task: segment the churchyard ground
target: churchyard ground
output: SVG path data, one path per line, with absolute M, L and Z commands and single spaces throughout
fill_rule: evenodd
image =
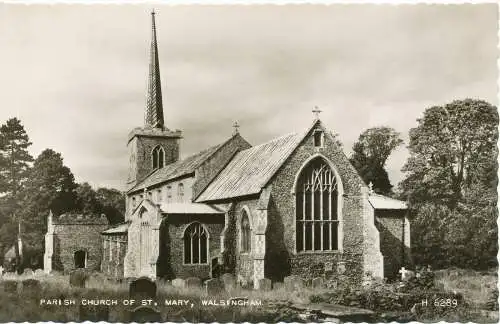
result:
M 218 296 L 207 296 L 202 288 L 180 288 L 158 281 L 157 308 L 165 319 L 172 321 L 211 322 L 258 322 L 295 321 L 299 322 L 318 321 L 324 319 L 315 314 L 299 309 L 294 305 L 310 305 L 314 303 L 332 303 L 369 309 L 375 311 L 374 320 L 378 322 L 396 320 L 401 322 L 409 320 L 426 321 L 445 320 L 449 321 L 498 322 L 498 305 L 494 299 L 499 297 L 496 292 L 497 278 L 496 270 L 484 272 L 458 269 L 434 270 L 432 289 L 441 289 L 444 296 L 454 297 L 459 301 L 456 307 L 436 307 L 430 300 L 428 307 L 415 306 L 412 302 L 406 306 L 405 301 L 418 299 L 422 295 L 423 287 L 416 287 L 401 295 L 402 299 L 391 294 L 399 294 L 400 283 L 376 283 L 372 287 L 354 290 L 339 286 L 337 289 L 312 289 L 308 287 L 290 292 L 284 287 L 269 291 L 256 291 L 237 288 L 230 292 L 224 292 Z M 128 283 L 108 280 L 99 273 L 95 273 L 86 281 L 86 288 L 70 287 L 69 276 L 60 274 L 32 276 L 5 274 L 0 282 L 2 294 L 0 294 L 0 321 L 50 321 L 65 322 L 78 320 L 78 305 L 83 300 L 118 300 L 118 305 L 109 306 L 109 322 L 127 322 L 127 312 L 132 307 L 123 305 L 122 301 L 129 299 Z M 226 300 L 232 297 L 245 297 L 251 300 L 260 301 L 260 305 L 248 306 L 202 306 L 202 300 Z M 20 286 L 17 291 L 6 292 L 6 283 L 10 281 L 22 281 L 32 277 L 40 282 L 41 289 L 36 294 Z M 41 300 L 75 300 L 77 305 L 41 305 Z M 164 300 L 188 300 L 194 306 L 176 305 L 164 306 Z M 402 303 L 397 307 L 391 304 L 396 300 Z

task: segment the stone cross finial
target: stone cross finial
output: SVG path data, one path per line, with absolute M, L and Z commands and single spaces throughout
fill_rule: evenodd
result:
M 312 111 L 315 116 L 315 119 L 319 119 L 319 114 L 323 111 L 321 110 L 320 110 L 316 105 Z
M 368 186 L 369 186 L 369 194 L 372 194 L 373 192 L 373 184 L 371 181 Z
M 239 128 L 240 126 L 236 120 L 232 126 L 234 129 L 233 135 L 235 135 L 239 133 Z
M 399 272 L 401 275 L 401 280 L 405 280 L 409 272 L 410 271 L 404 268 L 406 267 L 402 267 L 399 271 Z

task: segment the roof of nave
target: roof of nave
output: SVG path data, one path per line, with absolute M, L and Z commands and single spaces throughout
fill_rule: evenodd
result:
M 117 225 L 116 226 L 106 230 L 102 232 L 101 233 L 105 235 L 108 234 L 120 234 L 127 233 L 128 229 L 128 227 L 131 225 L 128 223 L 125 223 Z
M 379 194 L 371 193 L 370 193 L 368 197 L 368 199 L 370 203 L 374 209 L 382 209 L 399 210 L 403 210 L 407 209 L 407 205 L 406 202 L 385 196 Z
M 178 161 L 167 165 L 154 171 L 143 180 L 129 190 L 129 193 L 141 190 L 160 183 L 193 173 L 198 166 L 206 160 L 228 141 L 217 145 L 216 145 Z
M 293 133 L 272 140 L 266 143 L 240 151 L 203 192 L 196 201 L 210 201 L 231 198 L 259 193 L 262 189 L 303 139 L 306 134 L 302 133 L 299 134 Z

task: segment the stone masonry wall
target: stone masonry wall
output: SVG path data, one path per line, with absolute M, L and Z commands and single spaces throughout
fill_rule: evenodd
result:
M 403 245 L 403 241 L 405 222 L 405 215 L 406 211 L 380 210 L 376 210 L 376 225 L 380 233 L 380 239 L 381 251 L 384 257 L 384 276 L 391 279 L 397 277 L 399 269 L 403 266 L 407 267 L 411 263 L 410 244 Z
M 180 152 L 179 143 L 180 133 L 174 133 L 167 131 L 163 132 L 159 131 L 159 136 L 148 136 L 144 130 L 137 130 L 134 137 L 128 142 L 129 154 L 129 174 L 127 183 L 130 187 L 145 178 L 152 170 L 152 162 L 151 155 L 153 148 L 160 144 L 163 148 L 165 153 L 165 165 L 178 161 Z
M 101 231 L 105 230 L 109 226 L 101 224 L 96 225 L 90 224 L 65 224 L 63 225 L 54 225 L 54 237 L 55 243 L 53 259 L 53 269 L 66 272 L 75 269 L 74 253 L 79 250 L 83 250 L 87 252 L 87 269 L 95 270 L 99 270 L 101 261 L 102 249 Z
M 127 248 L 127 236 L 124 234 L 115 234 L 113 235 L 102 235 L 102 251 L 101 272 L 102 272 L 111 277 L 118 278 L 122 278 L 124 273 L 124 260 Z M 119 242 L 117 245 L 117 241 Z
M 218 256 L 220 249 L 220 235 L 224 227 L 224 215 L 169 215 L 167 220 L 168 228 L 167 232 L 169 237 L 167 241 L 170 246 L 166 249 L 170 259 L 164 261 L 169 264 L 171 268 L 167 277 L 183 278 L 192 277 L 197 277 L 205 279 L 210 277 L 211 263 L 212 258 Z M 194 265 L 184 264 L 184 243 L 183 239 L 184 231 L 189 224 L 196 221 L 202 223 L 209 232 L 209 243 L 208 264 L 204 265 L 198 264 Z
M 273 276 L 279 280 L 283 275 L 296 274 L 305 277 L 312 277 L 320 275 L 330 278 L 337 276 L 337 267 L 340 261 L 345 262 L 346 274 L 352 282 L 359 284 L 363 277 L 363 203 L 361 193 L 361 187 L 365 185 L 342 151 L 328 136 L 324 136 L 324 144 L 322 148 L 314 147 L 312 130 L 275 175 L 271 181 L 272 189 L 271 209 L 268 218 L 269 222 L 267 232 L 272 234 L 268 236 L 266 261 L 266 276 Z M 293 190 L 295 178 L 305 161 L 318 153 L 330 160 L 339 172 L 343 185 L 344 192 L 342 213 L 344 221 L 340 224 L 343 228 L 343 251 L 296 253 L 295 238 L 295 196 Z M 288 266 L 285 262 L 288 257 Z M 280 276 L 280 271 L 284 272 Z

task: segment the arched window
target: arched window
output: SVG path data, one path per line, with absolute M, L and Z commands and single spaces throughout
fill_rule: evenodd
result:
M 297 252 L 310 251 L 325 251 L 338 249 L 338 188 L 336 179 L 332 170 L 326 162 L 321 158 L 315 158 L 300 172 L 296 186 L 296 246 Z
M 184 187 L 183 183 L 179 183 L 178 186 L 178 198 L 179 202 L 182 202 L 184 198 Z
M 250 252 L 251 250 L 251 230 L 248 216 L 247 212 L 244 210 L 242 211 L 241 226 L 241 252 Z
M 159 189 L 157 191 L 157 196 L 156 203 L 161 203 L 162 201 L 162 191 L 163 190 Z
M 162 168 L 164 165 L 164 158 L 165 154 L 163 149 L 161 146 L 157 146 L 153 149 L 152 154 L 152 163 L 153 169 Z
M 204 227 L 200 223 L 196 222 L 189 225 L 186 229 L 184 235 L 184 264 L 207 264 L 208 260 L 208 233 Z

